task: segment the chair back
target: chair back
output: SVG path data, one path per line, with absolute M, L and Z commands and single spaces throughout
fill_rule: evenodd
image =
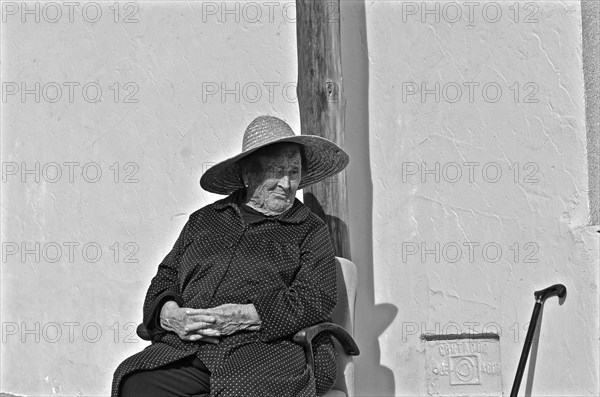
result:
M 356 265 L 348 259 L 336 257 L 337 284 L 338 302 L 332 314 L 332 318 L 333 322 L 343 327 L 349 333 L 354 337 L 354 315 L 358 278 Z M 345 354 L 339 344 L 335 341 L 338 354 L 338 373 L 336 383 L 333 387 L 333 390 L 339 390 L 344 392 L 349 397 L 354 396 L 354 368 L 353 357 Z

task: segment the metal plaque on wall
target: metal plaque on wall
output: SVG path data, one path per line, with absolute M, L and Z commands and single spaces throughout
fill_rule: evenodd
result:
M 427 392 L 429 396 L 502 396 L 502 385 L 499 336 L 495 334 L 463 334 L 459 335 L 426 335 L 422 337 L 425 343 Z

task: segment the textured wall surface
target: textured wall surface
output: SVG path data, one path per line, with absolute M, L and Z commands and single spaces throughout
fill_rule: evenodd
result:
M 204 167 L 240 151 L 243 129 L 259 113 L 281 116 L 299 131 L 295 84 L 297 78 L 294 13 L 284 2 L 275 7 L 261 6 L 262 22 L 254 22 L 254 10 L 232 5 L 224 15 L 219 3 L 138 3 L 138 8 L 119 6 L 117 15 L 112 2 L 100 3 L 102 14 L 96 22 L 95 3 L 82 3 L 73 9 L 71 22 L 67 6 L 62 5 L 62 17 L 56 23 L 56 10 L 40 7 L 36 23 L 35 14 L 24 14 L 19 2 L 14 16 L 11 9 L 3 10 L 2 37 L 2 76 L 5 99 L 2 105 L 2 160 L 4 165 L 2 191 L 2 233 L 3 249 L 2 276 L 2 391 L 26 395 L 109 395 L 112 373 L 121 360 L 146 346 L 135 334 L 134 325 L 140 322 L 144 294 L 161 260 L 168 253 L 190 213 L 220 197 L 203 192 L 198 182 Z M 21 82 L 30 90 L 40 83 L 39 104 L 33 93 L 21 98 Z M 39 166 L 38 175 L 22 173 L 22 162 L 30 171 Z M 54 102 L 57 90 L 52 82 L 62 88 L 62 96 Z M 102 100 L 96 103 L 96 86 L 102 90 Z M 59 179 L 52 163 L 57 163 L 63 173 Z M 231 92 L 222 96 L 221 84 Z M 34 252 L 23 257 L 23 248 Z M 73 87 L 72 104 L 69 95 L 69 86 Z
M 582 0 L 581 4 L 582 10 L 582 34 L 583 64 L 586 94 L 586 123 L 587 135 L 589 182 L 590 218 L 591 224 L 600 224 L 600 218 L 600 2 L 587 0 Z
M 588 211 L 585 114 L 582 65 L 581 15 L 578 1 L 526 3 L 475 2 L 470 4 L 435 2 L 367 2 L 365 6 L 368 55 L 368 141 L 372 187 L 372 254 L 373 288 L 372 304 L 377 310 L 363 314 L 357 330 L 360 340 L 378 332 L 379 367 L 357 365 L 359 393 L 389 395 L 426 394 L 426 378 L 420 333 L 501 331 L 502 377 L 505 394 L 509 394 L 534 302 L 533 292 L 560 281 L 568 287 L 568 297 L 560 307 L 556 297 L 546 302 L 538 343 L 533 345 L 534 379 L 526 369 L 521 389 L 536 395 L 597 395 L 598 389 L 598 227 L 588 227 Z M 380 330 L 364 323 L 377 324 Z
M 547 301 L 538 342 L 534 346 L 535 378 L 526 370 L 521 389 L 535 395 L 596 395 L 598 391 L 598 233 L 588 225 L 588 187 L 580 8 L 578 2 L 507 3 L 498 9 L 494 3 L 456 4 L 429 2 L 425 13 L 421 2 L 342 1 L 341 20 L 346 108 L 346 148 L 352 159 L 347 171 L 352 258 L 359 268 L 356 337 L 362 352 L 356 361 L 357 389 L 361 397 L 427 394 L 426 362 L 421 333 L 499 332 L 504 394 L 508 395 L 534 303 L 533 291 L 561 281 L 570 291 L 562 306 L 555 297 Z M 2 4 L 2 144 L 1 391 L 24 395 L 108 395 L 113 369 L 123 359 L 147 345 L 134 335 L 146 288 L 191 212 L 219 197 L 202 191 L 197 182 L 204 168 L 237 152 L 244 126 L 259 113 L 278 115 L 300 130 L 294 83 L 297 77 L 293 2 L 224 3 L 97 3 L 81 3 L 72 9 L 63 2 L 58 7 L 7 2 Z

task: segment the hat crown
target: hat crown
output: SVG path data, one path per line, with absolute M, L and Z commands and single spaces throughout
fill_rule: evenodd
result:
M 245 130 L 242 142 L 242 152 L 211 167 L 203 173 L 199 184 L 207 191 L 220 194 L 228 194 L 244 187 L 238 163 L 241 159 L 268 145 L 276 143 L 290 143 L 302 145 L 306 162 L 306 172 L 303 171 L 298 188 L 301 189 L 323 180 L 328 177 L 336 174 L 345 168 L 349 160 L 348 155 L 334 143 L 324 138 L 314 135 L 296 135 L 290 126 L 284 121 L 276 117 L 264 115 L 254 119 Z
M 282 138 L 291 137 L 295 136 L 295 134 L 291 127 L 284 121 L 276 117 L 270 116 L 260 116 L 256 118 L 249 124 L 244 133 L 242 145 L 242 153 L 265 144 Z

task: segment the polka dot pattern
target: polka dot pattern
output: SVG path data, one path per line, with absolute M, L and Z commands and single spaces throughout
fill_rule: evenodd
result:
M 172 250 L 161 263 L 147 293 L 144 305 L 144 323 L 152 335 L 153 343 L 144 350 L 126 359 L 116 370 L 113 381 L 112 396 L 117 397 L 121 381 L 126 374 L 142 370 L 150 370 L 195 354 L 211 372 L 211 396 L 291 396 L 314 396 L 327 390 L 333 385 L 336 375 L 335 350 L 329 334 L 319 335 L 313 342 L 315 357 L 315 375 L 307 367 L 303 349 L 291 341 L 291 337 L 302 328 L 329 320 L 337 301 L 335 260 L 333 248 L 326 224 L 298 200 L 284 214 L 245 224 L 237 204 L 243 192 L 239 191 L 193 213 L 184 227 Z M 208 308 L 227 303 L 254 304 L 262 322 L 260 331 L 244 331 L 222 338 L 219 344 L 182 341 L 176 334 L 162 330 L 159 325 L 160 308 L 166 300 L 176 300 L 181 307 Z

